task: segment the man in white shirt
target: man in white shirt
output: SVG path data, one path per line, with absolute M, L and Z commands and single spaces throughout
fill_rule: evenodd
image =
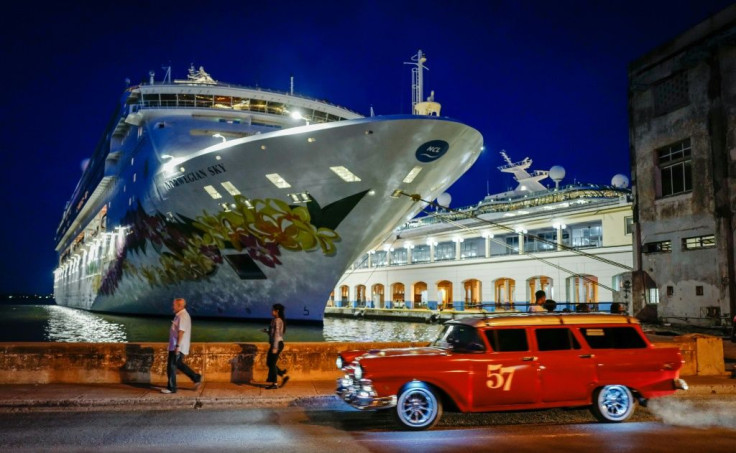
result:
M 174 299 L 172 308 L 175 315 L 171 325 L 169 338 L 167 370 L 168 381 L 167 388 L 161 390 L 161 392 L 167 394 L 176 393 L 177 389 L 176 378 L 177 369 L 182 371 L 186 375 L 195 383 L 195 391 L 202 382 L 201 374 L 196 373 L 183 362 L 183 357 L 189 354 L 191 337 L 191 320 L 190 316 L 186 310 L 186 301 L 182 298 Z

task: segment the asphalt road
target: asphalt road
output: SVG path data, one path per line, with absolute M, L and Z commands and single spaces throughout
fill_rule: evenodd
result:
M 338 401 L 328 403 L 320 407 L 234 410 L 100 411 L 75 412 L 65 411 L 0 414 L 0 452 L 135 451 L 201 451 L 348 452 L 352 453 L 365 452 L 523 451 L 608 452 L 733 452 L 736 444 L 736 396 L 698 398 L 665 398 L 646 409 L 640 407 L 631 421 L 620 424 L 597 423 L 586 409 L 477 414 L 446 413 L 438 426 L 431 431 L 411 432 L 399 430 L 389 413 L 369 413 L 352 410 Z

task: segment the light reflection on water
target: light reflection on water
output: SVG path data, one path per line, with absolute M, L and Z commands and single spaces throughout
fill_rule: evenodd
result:
M 44 306 L 48 313 L 48 318 L 45 333 L 48 342 L 80 342 L 103 343 L 122 343 L 127 342 L 125 327 L 120 324 L 109 322 L 91 313 L 59 306 Z
M 88 342 L 93 343 L 166 342 L 172 317 L 152 317 L 124 316 L 95 313 L 54 305 L 0 305 L 0 342 L 34 341 L 39 342 Z M 382 341 L 421 342 L 434 340 L 441 329 L 440 325 L 434 324 L 382 321 L 346 318 L 325 318 L 323 326 L 287 324 L 286 342 L 363 342 Z M 192 342 L 265 342 L 268 338 L 261 330 L 268 325 L 266 321 L 246 321 L 193 319 Z

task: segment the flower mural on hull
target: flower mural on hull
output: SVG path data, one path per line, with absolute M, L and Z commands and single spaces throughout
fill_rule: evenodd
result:
M 271 268 L 281 265 L 280 257 L 283 249 L 290 252 L 313 252 L 319 250 L 326 256 L 335 255 L 340 237 L 335 229 L 365 195 L 367 190 L 336 201 L 322 208 L 312 197 L 303 205 L 291 205 L 279 199 L 248 199 L 240 195 L 236 196 L 231 210 L 211 214 L 205 211 L 194 219 L 178 214 L 170 218 L 159 213 L 148 215 L 140 205 L 124 217 L 121 223 L 130 228 L 123 245 L 117 248 L 115 258 L 108 266 L 98 289 L 100 295 L 114 295 L 123 276 L 138 277 L 152 286 L 162 286 L 185 281 L 203 280 L 215 272 L 223 262 L 227 262 L 242 279 L 266 279 L 259 264 Z M 128 253 L 147 255 L 150 246 L 159 256 L 157 264 L 135 266 L 128 258 Z

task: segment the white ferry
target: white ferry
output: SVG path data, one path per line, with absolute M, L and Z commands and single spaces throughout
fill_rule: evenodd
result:
M 529 158 L 514 162 L 502 151 L 504 162 L 498 169 L 513 176 L 517 187 L 506 192 L 488 195 L 475 205 L 454 209 L 449 207 L 451 196 L 442 193 L 437 202 L 425 198 L 426 214 L 408 222 L 386 236 L 383 241 L 356 260 L 334 288 L 327 314 L 375 316 L 377 312 L 364 309 L 412 309 L 418 317 L 422 310 L 444 310 L 473 312 L 528 311 L 537 290 L 544 290 L 548 299 L 556 301 L 556 311 L 631 311 L 633 258 L 632 247 L 633 214 L 631 193 L 626 175 L 614 175 L 610 184 L 560 184 L 566 174 L 562 166 L 554 166 L 549 170 L 530 170 L 533 161 Z M 555 184 L 546 186 L 541 182 L 551 177 Z M 406 310 L 395 315 L 411 315 Z
M 284 303 L 290 320 L 321 321 L 330 292 L 345 270 L 380 238 L 419 213 L 423 204 L 395 195 L 400 192 L 415 193 L 433 199 L 440 195 L 474 163 L 483 147 L 481 133 L 463 123 L 439 116 L 440 106 L 431 99 L 423 102 L 421 76 L 425 59 L 420 51 L 413 59 L 415 114 L 365 117 L 336 105 L 287 93 L 229 85 L 217 81 L 202 68 L 190 70 L 187 79 L 171 81 L 170 68 L 162 82 L 154 80 L 127 89 L 65 209 L 55 238 L 59 262 L 54 274 L 54 294 L 57 304 L 94 311 L 134 314 L 169 314 L 172 297 L 185 297 L 194 316 L 268 319 L 274 302 Z

